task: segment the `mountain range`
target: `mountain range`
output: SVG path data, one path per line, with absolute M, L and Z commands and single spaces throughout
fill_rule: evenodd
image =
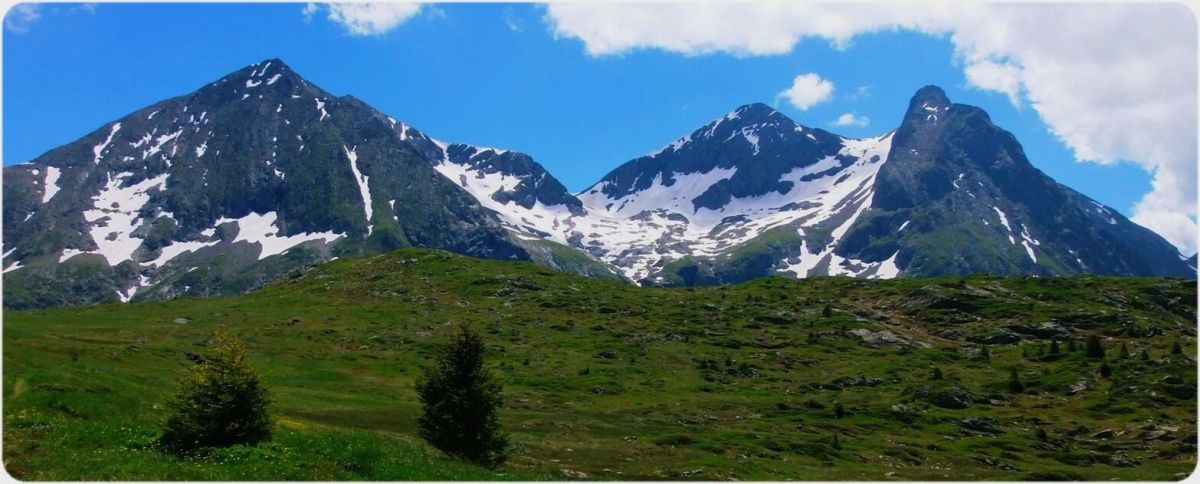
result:
M 744 105 L 647 155 L 622 164 L 587 189 L 574 194 L 525 153 L 437 140 L 353 97 L 331 95 L 274 58 L 243 68 L 191 93 L 146 106 L 71 143 L 3 171 L 4 307 L 22 308 L 241 293 L 332 258 L 380 253 L 407 246 L 442 249 L 483 258 L 529 260 L 561 270 L 649 285 L 697 285 L 734 283 L 770 274 L 880 278 L 981 273 L 1048 276 L 1080 274 L 1196 277 L 1196 263 L 1155 233 L 1132 222 L 1113 209 L 1052 180 L 1030 163 L 1016 139 L 976 107 L 951 103 L 942 90 L 930 85 L 916 92 L 897 129 L 877 137 L 856 139 L 801 125 L 763 103 Z

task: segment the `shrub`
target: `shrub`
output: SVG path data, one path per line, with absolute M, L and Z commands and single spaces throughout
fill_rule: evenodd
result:
M 935 367 L 933 370 L 932 380 L 941 380 L 944 378 L 942 370 L 939 368 Z
M 219 330 L 213 335 L 211 352 L 198 360 L 181 380 L 176 398 L 167 405 L 171 412 L 159 441 L 160 445 L 169 451 L 186 453 L 207 447 L 223 447 L 239 444 L 253 444 L 270 438 L 271 424 L 267 409 L 270 402 L 267 390 L 248 361 L 244 347 L 229 334 Z
M 835 418 L 839 419 L 843 418 L 845 414 L 845 408 L 843 404 L 837 401 L 834 408 Z
M 1057 341 L 1053 340 L 1051 343 L 1049 350 L 1049 354 L 1052 355 L 1056 355 L 1060 354 L 1060 348 Z
M 490 467 L 500 466 L 507 457 L 508 439 L 501 431 L 497 411 L 502 404 L 501 387 L 483 367 L 485 350 L 481 337 L 465 325 L 461 325 L 452 342 L 447 346 L 434 367 L 429 368 L 417 383 L 416 388 L 422 407 L 418 422 L 420 436 L 435 447 L 449 455 Z
M 1174 355 L 1179 355 L 1183 353 L 1182 347 L 1181 346 L 1178 341 L 1172 343 L 1171 350 L 1171 354 Z

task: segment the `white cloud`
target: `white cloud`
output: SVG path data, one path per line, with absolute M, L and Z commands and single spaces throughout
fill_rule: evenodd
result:
M 1158 232 L 1188 254 L 1196 251 L 1197 97 L 1196 17 L 1185 5 L 1160 3 L 1089 4 L 984 3 L 865 4 L 790 2 L 716 2 L 708 3 L 652 3 L 634 4 L 558 3 L 547 6 L 545 20 L 556 37 L 578 39 L 591 56 L 615 55 L 642 49 L 658 49 L 688 55 L 724 53 L 740 56 L 788 54 L 804 38 L 824 39 L 840 50 L 850 47 L 855 36 L 878 31 L 909 30 L 948 38 L 955 48 L 955 56 L 971 87 L 1005 94 L 1017 107 L 1027 103 L 1079 160 L 1106 164 L 1128 159 L 1153 175 L 1152 188 L 1133 208 L 1133 220 Z
M 870 97 L 872 93 L 872 86 L 868 85 L 863 85 L 858 87 L 853 91 L 846 97 L 851 100 L 862 100 L 866 99 Z
M 1013 105 L 1018 106 L 1022 104 L 1020 96 L 1021 82 L 1021 71 L 1019 67 L 1009 63 L 998 63 L 989 59 L 985 59 L 967 64 L 963 70 L 969 84 L 984 90 L 991 90 L 1006 94 Z
M 835 120 L 833 124 L 837 126 L 844 126 L 865 127 L 869 125 L 870 121 L 868 117 L 864 116 L 858 116 L 853 113 L 844 113 Z
M 512 31 L 518 33 L 523 32 L 524 28 L 523 24 L 510 7 L 504 10 L 503 17 L 504 24 Z
M 308 2 L 305 6 L 301 11 L 302 16 L 305 22 L 310 22 L 312 18 L 318 11 L 319 9 L 316 3 Z
M 795 77 L 791 86 L 777 95 L 785 99 L 797 109 L 804 110 L 831 98 L 834 90 L 834 83 L 821 78 L 817 73 L 806 73 Z
M 41 17 L 41 4 L 22 3 L 14 6 L 8 11 L 4 18 L 4 26 L 11 32 L 20 34 L 28 32 L 32 25 L 38 21 Z
M 423 5 L 419 3 L 391 2 L 379 3 L 331 3 L 319 5 L 312 3 L 308 3 L 301 12 L 306 21 L 310 20 L 322 6 L 328 11 L 328 19 L 344 28 L 348 34 L 360 36 L 375 36 L 382 35 L 394 29 L 413 17 L 421 11 Z

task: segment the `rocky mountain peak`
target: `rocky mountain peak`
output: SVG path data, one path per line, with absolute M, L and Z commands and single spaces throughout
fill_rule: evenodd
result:
M 953 105 L 943 90 L 939 86 L 929 85 L 916 91 L 911 99 L 904 117 L 903 124 L 935 124 L 946 117 L 947 113 Z
M 220 102 L 224 103 L 246 101 L 282 102 L 286 100 L 308 98 L 332 98 L 330 94 L 305 80 L 280 59 L 268 59 L 237 70 L 201 88 L 193 95 L 203 102 Z

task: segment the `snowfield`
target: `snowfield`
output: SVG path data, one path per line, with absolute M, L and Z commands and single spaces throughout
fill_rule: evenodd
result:
M 832 231 L 833 240 L 821 249 L 805 247 L 795 256 L 779 263 L 779 270 L 805 277 L 817 266 L 825 266 L 828 273 L 877 277 L 896 277 L 900 272 L 895 263 L 896 254 L 884 261 L 870 263 L 839 258 L 832 249 L 860 215 L 871 207 L 875 175 L 886 159 L 891 145 L 891 133 L 876 138 L 844 139 L 840 155 L 856 158 L 855 162 L 838 170 L 841 163 L 833 155 L 785 173 L 780 180 L 793 183 L 785 193 L 774 192 L 752 197 L 734 198 L 718 209 L 696 208 L 692 202 L 711 186 L 736 174 L 737 167 L 715 168 L 705 172 L 673 173 L 670 187 L 663 182 L 661 173 L 655 176 L 648 188 L 614 199 L 604 193 L 605 181 L 576 195 L 585 207 L 583 215 L 573 214 L 566 205 L 546 205 L 538 201 L 529 208 L 496 200 L 496 193 L 514 190 L 523 179 L 502 173 L 485 173 L 474 168 L 468 160 L 462 164 L 450 161 L 447 143 L 434 141 L 442 151 L 442 160 L 434 166 L 438 172 L 474 196 L 482 205 L 496 213 L 510 230 L 523 239 L 546 239 L 583 249 L 620 270 L 627 277 L 635 282 L 649 277 L 658 266 L 686 256 L 718 256 L 777 227 L 791 226 L 802 232 L 847 213 L 851 214 Z M 677 150 L 693 140 L 688 134 L 651 155 Z M 743 129 L 738 132 L 758 150 L 756 133 Z M 736 119 L 736 112 L 713 123 Z M 488 148 L 473 148 L 482 153 Z

